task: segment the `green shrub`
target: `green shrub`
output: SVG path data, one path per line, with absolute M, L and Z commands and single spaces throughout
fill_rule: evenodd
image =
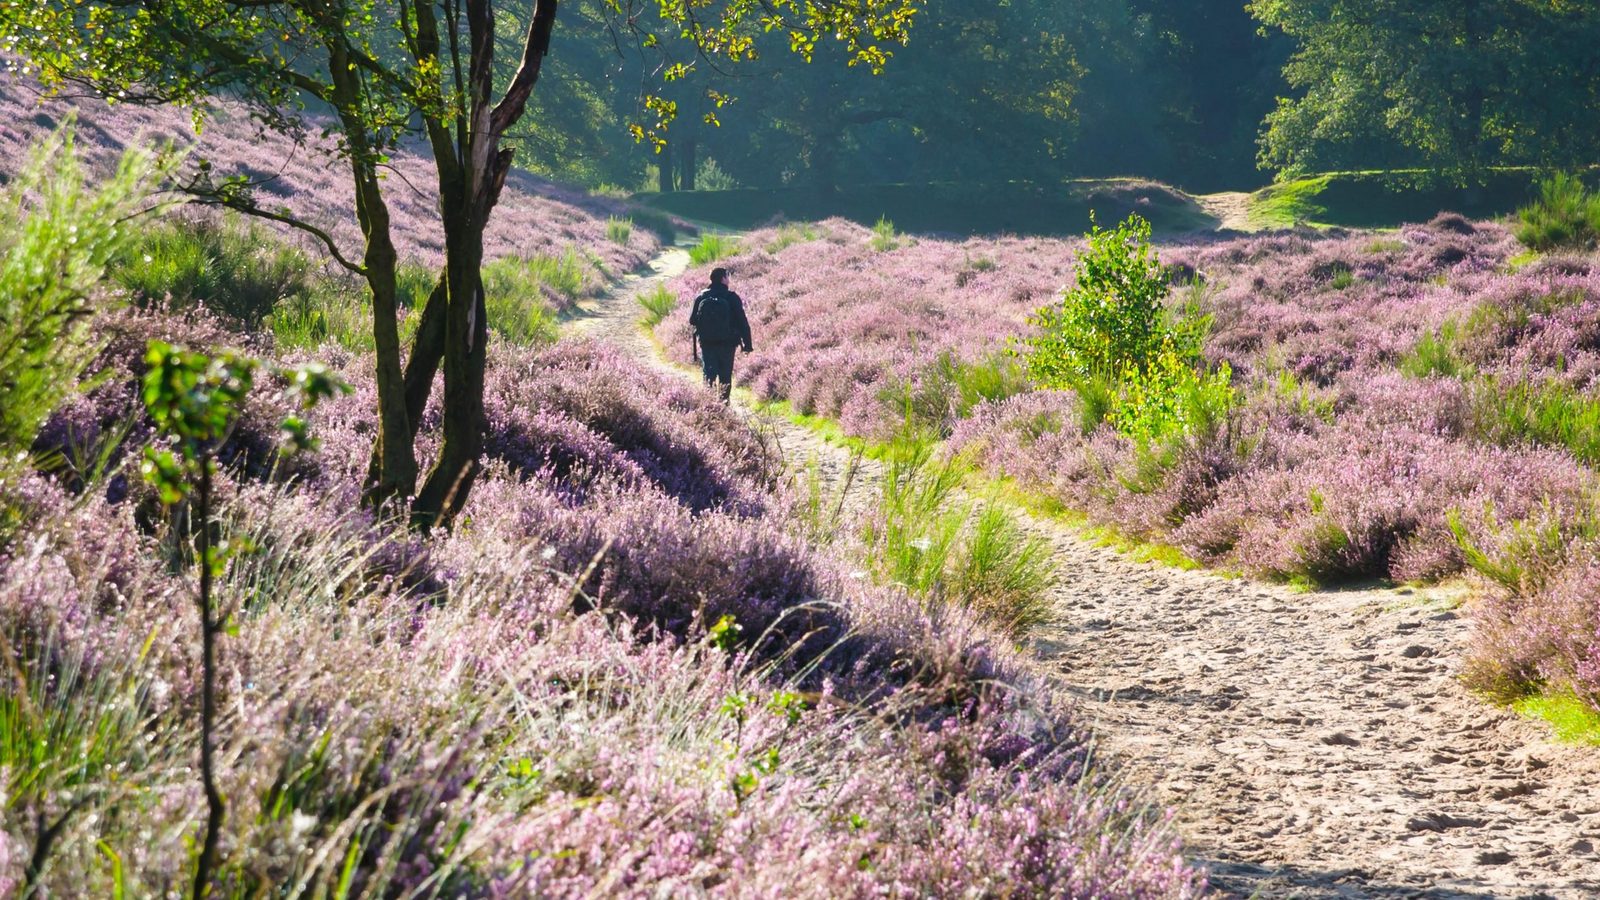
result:
M 309 255 L 258 224 L 233 213 L 219 217 L 171 220 L 145 230 L 117 268 L 114 277 L 143 305 L 168 302 L 182 309 L 201 303 L 252 328 L 259 326 L 281 300 L 308 290 L 316 276 L 316 265 Z
M 1225 363 L 1213 370 L 1197 368 L 1190 357 L 1180 353 L 1172 344 L 1163 347 L 1152 362 L 1142 369 L 1129 369 L 1122 382 L 1121 392 L 1110 413 L 1110 420 L 1120 433 L 1144 447 L 1177 436 L 1195 436 L 1208 440 L 1221 430 L 1236 399 L 1230 366 Z
M 709 232 L 702 235 L 698 243 L 689 249 L 691 264 L 698 266 L 705 265 L 737 254 L 741 251 L 738 243 L 724 234 Z
M 631 218 L 608 217 L 606 224 L 606 234 L 608 239 L 619 245 L 627 245 L 631 238 L 633 227 L 633 222 Z
M 1079 258 L 1075 284 L 1058 303 L 1039 309 L 1031 319 L 1037 333 L 1025 341 L 1028 375 L 1044 386 L 1073 389 L 1080 397 L 1086 431 L 1109 419 L 1120 432 L 1141 444 L 1216 430 L 1236 401 L 1227 364 L 1213 370 L 1206 366 L 1200 351 L 1212 320 L 1201 312 L 1205 285 L 1193 285 L 1183 307 L 1174 314 L 1163 305 L 1170 289 L 1167 273 L 1149 244 L 1150 225 L 1141 218 L 1132 216 L 1110 232 L 1095 226 L 1088 237 L 1090 245 Z
M 1149 244 L 1150 226 L 1135 215 L 1109 232 L 1096 225 L 1088 236 L 1089 245 L 1078 259 L 1075 285 L 1066 292 L 1061 301 L 1038 310 L 1031 319 L 1039 333 L 1027 341 L 1029 374 L 1038 382 L 1066 388 L 1088 377 L 1120 378 L 1129 369 L 1141 369 L 1157 356 L 1166 337 L 1163 303 L 1169 289 L 1164 270 Z
M 738 181 L 712 158 L 704 156 L 700 161 L 696 171 L 695 189 L 699 191 L 724 191 L 735 190 L 741 187 Z
M 39 142 L 16 178 L 0 192 L 0 460 L 30 447 L 40 426 L 60 402 L 72 391 L 103 343 L 90 322 L 95 314 L 111 304 L 107 270 L 124 255 L 137 226 L 128 223 L 141 207 L 165 164 L 145 150 L 129 150 L 123 155 L 114 175 L 97 185 L 90 185 L 75 152 L 71 122 Z
M 1539 199 L 1518 211 L 1518 224 L 1514 230 L 1518 240 L 1530 248 L 1541 251 L 1567 247 L 1587 248 L 1593 246 L 1600 235 L 1600 197 L 1590 192 L 1578 176 L 1568 173 L 1557 173 L 1539 182 Z
M 895 223 L 881 216 L 873 228 L 874 235 L 870 241 L 870 245 L 876 252 L 888 252 L 899 248 L 901 244 L 896 232 Z
M 637 294 L 637 300 L 644 311 L 643 322 L 647 328 L 653 328 L 666 319 L 677 307 L 678 297 L 664 285 L 658 285 L 650 291 Z

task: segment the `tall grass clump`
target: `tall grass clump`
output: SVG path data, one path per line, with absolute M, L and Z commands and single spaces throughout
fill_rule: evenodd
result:
M 113 305 L 112 293 L 104 282 L 107 271 L 122 257 L 138 229 L 132 218 L 148 196 L 164 164 L 151 152 L 133 149 L 124 153 L 112 177 L 98 184 L 91 183 L 77 155 L 71 122 L 39 142 L 18 176 L 0 192 L 0 453 L 5 458 L 30 446 L 43 421 L 72 392 L 105 340 L 93 327 L 93 316 Z
M 201 304 L 250 328 L 259 325 L 281 301 L 307 293 L 318 279 L 318 267 L 308 254 L 259 225 L 232 213 L 227 215 L 169 219 L 144 230 L 114 272 L 117 280 L 141 305 L 169 302 L 179 309 Z
M 665 285 L 658 285 L 651 290 L 637 294 L 637 300 L 643 311 L 643 323 L 648 328 L 653 328 L 661 323 L 677 308 L 678 299 L 675 293 Z
M 1514 229 L 1517 239 L 1530 248 L 1541 251 L 1563 248 L 1588 248 L 1594 246 L 1600 234 L 1600 196 L 1590 191 L 1575 173 L 1557 173 L 1539 181 L 1539 198 L 1517 212 L 1518 223 Z
M 1077 391 L 1087 409 L 1104 416 L 1119 432 L 1142 445 L 1214 430 L 1225 418 L 1235 401 L 1231 370 L 1226 362 L 1212 370 L 1200 353 L 1211 320 L 1193 304 L 1174 314 L 1163 306 L 1169 290 L 1168 275 L 1150 245 L 1150 224 L 1136 215 L 1125 222 L 1109 232 L 1096 225 L 1088 237 L 1089 246 L 1078 259 L 1075 284 L 1058 303 L 1039 309 L 1030 320 L 1038 332 L 1024 341 L 1028 373 L 1040 385 Z
M 702 235 L 699 241 L 689 249 L 690 260 L 693 265 L 702 266 L 738 254 L 741 250 L 737 241 L 724 234 L 709 232 Z
M 1474 427 L 1481 439 L 1510 446 L 1529 443 L 1565 449 L 1587 465 L 1600 464 L 1600 400 L 1557 380 L 1536 381 L 1488 377 L 1475 383 L 1473 397 Z
M 607 239 L 619 245 L 626 245 L 631 238 L 633 229 L 633 222 L 631 218 L 611 216 L 606 219 L 605 228 Z
M 862 532 L 866 564 L 881 580 L 903 587 L 933 605 L 953 604 L 970 609 L 1014 637 L 1047 620 L 1049 613 L 1049 591 L 1055 582 L 1046 544 L 1022 531 L 1011 514 L 997 504 L 964 502 L 957 496 L 964 476 L 954 462 L 933 460 L 930 443 L 915 442 L 898 445 L 885 468 L 877 508 L 868 516 Z
M 1436 376 L 1455 378 L 1466 378 L 1474 374 L 1475 368 L 1464 359 L 1460 348 L 1463 328 L 1454 320 L 1449 320 L 1436 329 L 1424 332 L 1413 348 L 1399 363 L 1399 370 L 1410 377 L 1421 378 Z
M 273 334 L 275 346 L 287 349 L 313 349 L 330 342 L 353 352 L 366 353 L 375 350 L 370 295 L 363 282 L 343 277 L 325 277 L 314 280 L 309 289 L 282 299 L 262 325 Z M 408 344 L 420 322 L 421 313 L 437 283 L 438 273 L 414 262 L 397 267 L 397 299 L 400 310 L 399 333 L 402 344 Z
M 941 353 L 929 364 L 905 377 L 889 379 L 881 390 L 880 400 L 901 418 L 902 428 L 940 438 L 947 437 L 957 422 L 969 416 L 974 408 L 984 403 L 995 403 L 1026 391 L 1029 387 L 1026 370 L 1012 355 L 995 353 L 968 361 L 949 351 Z
M 870 243 L 871 248 L 878 252 L 888 252 L 899 248 L 901 244 L 894 223 L 885 217 L 880 217 L 872 229 L 873 233 Z
M 817 240 L 819 236 L 817 229 L 810 223 L 785 223 L 778 226 L 771 238 L 765 245 L 765 250 L 769 253 L 776 254 L 789 247 L 798 244 Z

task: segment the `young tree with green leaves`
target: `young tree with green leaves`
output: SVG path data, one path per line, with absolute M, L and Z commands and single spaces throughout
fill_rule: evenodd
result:
M 300 139 L 321 128 L 332 135 L 355 188 L 356 212 L 366 243 L 359 254 L 348 253 L 315 224 L 258 204 L 246 178 L 210 179 L 206 166 L 186 188 L 212 202 L 301 229 L 320 241 L 338 264 L 365 279 L 373 297 L 379 427 L 368 483 L 370 501 L 383 506 L 414 495 L 412 519 L 424 525 L 445 521 L 461 508 L 477 474 L 482 443 L 487 321 L 482 281 L 483 237 L 516 153 L 507 137 L 526 112 L 555 34 L 558 0 L 169 0 L 160 4 L 118 0 L 0 0 L 0 42 L 28 63 L 47 85 L 79 84 L 121 102 L 172 103 L 190 106 L 201 121 L 211 96 L 232 97 L 266 127 Z M 754 56 L 756 36 L 773 31 L 788 35 L 791 49 L 808 57 L 826 40 L 843 47 L 848 63 L 881 71 L 893 45 L 905 43 L 922 0 L 605 0 L 617 36 L 629 35 L 640 52 L 657 52 L 668 33 L 696 56 L 738 62 Z M 387 155 L 403 138 L 420 132 L 433 153 L 446 260 L 404 362 L 398 328 L 397 261 L 383 176 Z M 419 486 L 414 444 L 424 404 L 442 365 L 444 384 L 443 442 L 438 460 Z M 640 136 L 655 133 L 677 113 L 673 105 L 652 96 L 644 104 L 656 122 Z M 671 63 L 660 71 L 663 79 L 682 78 L 688 63 Z
M 199 576 L 197 603 L 201 629 L 200 770 L 207 812 L 192 891 L 194 900 L 208 896 L 218 861 L 218 846 L 227 804 L 218 784 L 216 753 L 217 642 L 228 626 L 233 612 L 215 603 L 213 582 L 224 574 L 231 557 L 243 547 L 214 535 L 212 483 L 216 468 L 215 454 L 231 433 L 261 365 L 257 361 L 231 353 L 208 356 L 156 341 L 148 346 L 142 397 L 155 426 L 172 441 L 170 448 L 147 447 L 140 470 L 167 507 L 194 500 L 193 516 L 176 519 L 194 535 L 194 557 Z M 349 388 L 318 364 L 275 373 L 288 384 L 286 393 L 306 409 Z M 286 451 L 293 452 L 315 448 L 303 417 L 293 414 L 283 421 Z

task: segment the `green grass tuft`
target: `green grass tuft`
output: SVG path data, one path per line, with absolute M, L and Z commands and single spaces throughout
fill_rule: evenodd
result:
M 1486 377 L 1475 384 L 1473 399 L 1474 428 L 1481 439 L 1511 446 L 1529 442 L 1567 450 L 1585 464 L 1600 464 L 1600 400 L 1558 381 L 1516 382 Z
M 1525 698 L 1514 703 L 1513 707 L 1519 714 L 1544 721 L 1551 726 L 1560 740 L 1572 743 L 1600 746 L 1600 713 L 1587 703 L 1569 693 Z
M 169 303 L 179 309 L 202 304 L 253 329 L 265 320 L 279 302 L 309 292 L 320 278 L 319 268 L 308 254 L 257 224 L 233 213 L 218 218 L 174 219 L 156 223 L 144 228 L 119 265 L 112 269 L 113 277 L 142 305 Z
M 701 236 L 700 241 L 688 250 L 692 265 L 701 266 L 738 254 L 742 249 L 737 241 L 721 233 L 707 232 Z
M 765 249 L 768 253 L 776 254 L 789 247 L 801 243 L 811 242 L 818 239 L 819 233 L 815 227 L 809 223 L 795 224 L 787 223 L 779 226 L 773 239 L 766 244 Z
M 1456 378 L 1467 378 L 1473 374 L 1474 368 L 1462 358 L 1460 348 L 1461 328 L 1453 321 L 1448 321 L 1437 330 L 1424 333 L 1411 352 L 1401 359 L 1399 366 L 1401 372 L 1411 377 L 1422 378 L 1433 376 L 1442 376 Z
M 980 504 L 960 501 L 958 494 L 966 478 L 961 466 L 950 460 L 936 460 L 929 444 L 907 444 L 891 455 L 885 468 L 877 510 L 868 519 L 862 535 L 867 567 L 883 581 L 900 585 L 933 605 L 952 603 L 965 607 L 1017 637 L 1050 616 L 1049 593 L 1055 580 L 1046 543 L 1023 532 L 1009 511 L 997 501 Z
M 631 237 L 633 229 L 633 222 L 631 218 L 608 217 L 606 224 L 606 234 L 608 239 L 619 245 L 627 245 Z
M 666 319 L 676 308 L 678 300 L 675 294 L 664 285 L 658 285 L 650 291 L 637 294 L 637 301 L 644 311 L 643 324 L 648 328 L 653 328 Z

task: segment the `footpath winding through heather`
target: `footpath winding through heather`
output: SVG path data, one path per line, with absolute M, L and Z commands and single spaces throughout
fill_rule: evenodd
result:
M 1028 527 L 1051 544 L 1060 579 L 1057 620 L 1033 640 L 1040 658 L 1079 701 L 1096 728 L 1102 752 L 1118 761 L 1133 782 L 1150 785 L 1156 798 L 1175 807 L 1190 851 L 1209 866 L 1214 887 L 1241 897 L 1576 898 L 1600 896 L 1600 752 L 1553 743 L 1544 728 L 1487 705 L 1464 691 L 1455 678 L 1468 628 L 1448 591 L 1375 590 L 1310 593 L 1131 561 L 1056 522 L 1029 518 Z M 641 359 L 674 371 L 639 327 L 636 295 L 685 271 L 688 254 L 674 247 L 653 260 L 649 274 L 631 276 L 572 324 L 575 331 L 617 344 Z M 815 458 L 826 478 L 846 467 L 845 452 L 786 420 L 760 417 L 792 462 Z

